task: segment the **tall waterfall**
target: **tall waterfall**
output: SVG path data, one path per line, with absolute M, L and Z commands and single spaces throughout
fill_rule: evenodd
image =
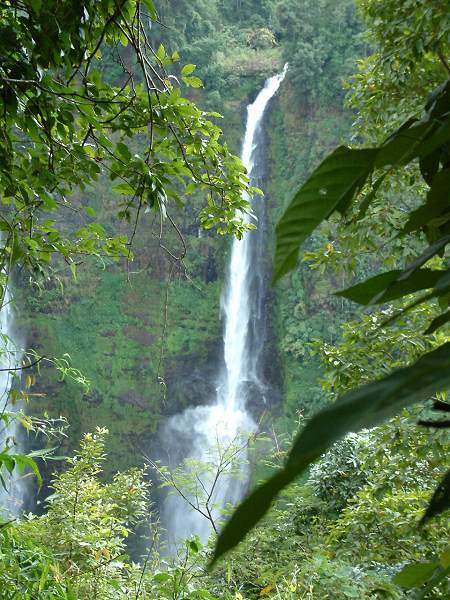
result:
M 12 412 L 18 409 L 18 405 L 10 406 L 9 398 L 12 382 L 12 374 L 6 369 L 13 369 L 19 365 L 21 357 L 21 352 L 18 348 L 13 334 L 13 312 L 10 293 L 8 284 L 5 289 L 0 311 L 0 370 L 0 416 L 7 412 Z M 18 515 L 21 511 L 25 493 L 25 481 L 15 471 L 11 476 L 3 467 L 2 476 L 5 482 L 6 490 L 0 485 L 0 515 L 7 518 L 13 515 Z M 17 453 L 21 451 L 16 447 L 18 443 L 19 426 L 16 420 L 12 420 L 8 425 L 2 420 L 0 424 L 0 451 L 4 451 L 5 447 L 11 448 L 11 453 Z
M 214 464 L 232 443 L 239 443 L 239 435 L 243 433 L 250 434 L 256 430 L 256 425 L 248 409 L 248 401 L 256 397 L 264 403 L 266 388 L 261 372 L 261 358 L 266 335 L 265 310 L 267 271 L 264 248 L 265 238 L 265 208 L 263 200 L 251 206 L 259 227 L 233 243 L 228 276 L 222 296 L 222 314 L 224 318 L 224 361 L 218 377 L 216 398 L 214 404 L 190 408 L 170 418 L 162 433 L 164 445 L 172 454 L 170 462 L 172 467 L 183 460 Z M 287 69 L 287 64 L 282 72 L 268 79 L 253 103 L 247 106 L 247 118 L 241 158 L 247 168 L 252 186 L 260 187 L 263 176 L 263 139 L 261 126 L 265 110 L 284 79 Z M 170 544 L 195 533 L 205 542 L 211 530 L 211 524 L 205 516 L 190 508 L 179 495 L 175 494 L 165 500 L 162 516 L 163 525 L 168 533 L 168 540 Z M 222 474 L 214 490 L 211 501 L 216 506 L 212 513 L 213 520 L 218 518 L 221 508 L 230 502 L 235 503 L 241 499 L 248 483 L 248 468 L 246 464 L 246 448 L 240 454 L 239 476 Z M 197 482 L 191 481 L 193 487 L 198 486 L 199 494 L 208 492 L 212 489 L 214 473 L 200 475 Z M 187 495 L 195 505 L 195 492 Z M 248 222 L 254 217 L 244 215 Z

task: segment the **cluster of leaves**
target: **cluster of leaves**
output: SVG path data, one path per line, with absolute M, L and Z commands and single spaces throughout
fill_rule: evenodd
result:
M 219 596 L 229 599 L 237 597 L 249 599 L 264 596 L 279 598 L 341 599 L 358 598 L 410 598 L 411 577 L 404 565 L 416 561 L 425 560 L 436 569 L 434 581 L 420 592 L 433 594 L 425 597 L 445 598 L 448 591 L 445 562 L 448 549 L 445 517 L 422 529 L 411 528 L 411 521 L 420 516 L 431 492 L 441 475 L 440 458 L 449 447 L 444 435 L 436 436 L 434 432 L 422 428 L 417 435 L 410 427 L 416 414 L 405 413 L 379 428 L 348 437 L 332 447 L 316 464 L 306 482 L 294 484 L 285 489 L 262 523 L 250 532 L 240 546 L 216 567 L 211 576 L 211 589 Z
M 221 131 L 210 119 L 220 115 L 204 113 L 181 95 L 179 80 L 166 70 L 180 58 L 177 53 L 167 54 L 163 45 L 153 49 L 151 42 L 151 25 L 158 17 L 152 0 L 104 0 L 100 2 L 38 2 L 40 1 L 4 2 L 1 9 L 0 76 L 0 197 L 4 207 L 1 223 L 3 234 L 1 265 L 9 267 L 18 262 L 36 275 L 49 265 L 53 254 L 60 254 L 76 270 L 76 257 L 81 254 L 130 255 L 133 232 L 142 210 L 155 209 L 162 219 L 170 219 L 171 203 L 183 205 L 179 192 L 187 187 L 187 192 L 199 187 L 207 191 L 208 201 L 200 217 L 204 227 L 240 236 L 248 227 L 238 215 L 248 207 L 243 195 L 249 184 L 244 167 L 219 140 Z M 134 223 L 129 241 L 122 235 L 112 236 L 94 219 L 95 213 L 90 206 L 72 204 L 71 197 L 75 189 L 86 190 L 104 172 L 116 183 L 113 190 L 118 195 L 117 216 Z M 74 231 L 66 231 L 58 209 L 81 211 L 80 226 Z M 103 50 L 121 67 L 114 82 L 100 70 Z M 186 86 L 200 87 L 201 82 L 193 73 L 195 65 L 185 65 L 178 75 Z M 137 136 L 143 141 L 137 153 L 131 140 Z
M 142 470 L 134 469 L 115 475 L 110 483 L 101 482 L 102 465 L 106 459 L 104 452 L 106 430 L 98 429 L 94 434 L 85 434 L 78 453 L 68 461 L 68 469 L 55 476 L 52 495 L 48 498 L 46 514 L 39 516 L 29 516 L 15 523 L 3 523 L 0 532 L 0 582 L 2 597 L 9 598 L 65 600 L 140 599 L 165 598 L 169 599 L 194 598 L 210 600 L 215 599 L 198 581 L 203 572 L 204 552 L 197 539 L 187 540 L 180 555 L 173 563 L 162 560 L 156 551 L 157 530 L 155 524 L 150 525 L 149 483 Z M 151 527 L 149 549 L 141 563 L 134 563 L 128 558 L 126 543 L 134 525 L 143 520 Z
M 354 496 L 358 490 L 364 486 L 369 477 L 369 470 L 365 460 L 372 441 L 367 432 L 357 434 L 349 434 L 334 445 L 332 452 L 328 452 L 316 463 L 311 467 L 308 482 L 313 489 L 316 496 L 326 504 L 328 510 L 338 512 L 344 508 L 350 498 Z
M 32 389 L 43 365 L 50 366 L 53 374 L 58 373 L 61 381 L 68 378 L 88 392 L 90 383 L 80 371 L 72 366 L 70 356 L 67 354 L 62 357 L 49 358 L 38 355 L 33 351 L 24 354 L 18 363 L 18 356 L 22 354 L 5 333 L 0 335 L 4 347 L 0 353 L 1 364 L 8 365 L 0 370 L 3 390 L 0 400 L 2 404 L 0 411 L 0 442 L 2 446 L 0 453 L 0 482 L 3 488 L 2 501 L 6 501 L 6 508 L 14 513 L 24 507 L 13 505 L 21 499 L 15 497 L 16 492 L 23 497 L 22 483 L 25 471 L 29 471 L 35 476 L 39 487 L 44 483 L 38 466 L 39 461 L 51 459 L 54 451 L 52 447 L 34 450 L 24 454 L 22 450 L 24 433 L 41 438 L 48 445 L 57 436 L 63 435 L 67 424 L 64 418 L 49 418 L 47 414 L 42 417 L 27 415 L 27 405 L 35 394 Z M 26 369 L 28 374 L 22 378 L 17 374 Z
M 302 94 L 302 101 L 311 108 L 316 102 L 331 104 L 336 102 L 336 97 L 342 97 L 342 79 L 353 73 L 355 57 L 363 54 L 363 47 L 358 35 L 361 30 L 361 22 L 358 16 L 353 2 L 346 1 L 336 2 L 325 0 L 303 2 L 301 11 L 294 0 L 282 0 L 276 4 L 275 11 L 280 39 L 283 43 L 283 53 L 290 66 L 290 78 L 297 92 Z
M 400 125 L 405 119 L 420 115 L 422 108 L 422 98 L 427 96 L 450 70 L 446 60 L 448 56 L 450 27 L 448 16 L 448 7 L 445 0 L 438 0 L 431 5 L 424 0 L 410 0 L 378 2 L 374 0 L 357 0 L 361 12 L 370 25 L 366 33 L 366 39 L 375 52 L 366 58 L 361 58 L 359 62 L 359 72 L 349 80 L 349 105 L 357 111 L 356 127 L 359 134 L 375 143 L 381 141 L 388 130 Z

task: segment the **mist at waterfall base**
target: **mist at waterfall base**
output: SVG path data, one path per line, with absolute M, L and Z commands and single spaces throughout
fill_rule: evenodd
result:
M 217 378 L 217 393 L 213 404 L 190 408 L 170 418 L 161 432 L 161 442 L 166 452 L 165 462 L 171 470 L 184 461 L 191 473 L 200 495 L 208 495 L 212 489 L 217 463 L 231 445 L 241 448 L 238 467 L 232 474 L 225 469 L 214 489 L 210 502 L 213 507 L 211 516 L 215 522 L 220 517 L 221 509 L 229 503 L 235 504 L 242 498 L 248 485 L 249 469 L 247 461 L 247 450 L 242 438 L 256 432 L 257 426 L 248 409 L 249 398 L 259 397 L 259 405 L 264 405 L 268 388 L 262 370 L 262 355 L 267 332 L 266 304 L 268 272 L 265 249 L 266 233 L 265 201 L 257 197 L 255 202 L 250 198 L 254 217 L 244 216 L 247 221 L 257 221 L 257 229 L 246 234 L 242 240 L 234 240 L 232 248 L 227 280 L 222 295 L 221 310 L 224 321 L 223 346 L 224 361 Z M 247 118 L 241 158 L 248 171 L 251 185 L 261 188 L 264 177 L 264 139 L 262 125 L 265 110 L 284 79 L 287 69 L 286 64 L 282 72 L 268 79 L 254 101 L 247 106 Z M 195 534 L 205 543 L 211 531 L 211 522 L 191 506 L 176 492 L 165 497 L 161 512 L 162 525 L 166 532 L 169 549 L 173 551 L 178 541 Z M 211 470 L 202 472 L 195 478 L 196 464 L 210 465 Z M 195 504 L 195 497 L 191 495 L 189 499 Z

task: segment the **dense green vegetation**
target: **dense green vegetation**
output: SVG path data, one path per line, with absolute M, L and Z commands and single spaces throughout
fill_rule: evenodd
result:
M 183 268 L 171 265 L 171 257 L 160 246 L 158 225 L 144 212 L 133 240 L 134 263 L 127 281 L 121 265 L 83 260 L 76 282 L 68 271 L 58 272 L 58 279 L 42 281 L 37 294 L 21 281 L 16 300 L 23 306 L 17 321 L 30 346 L 56 357 L 68 352 L 73 362 L 91 382 L 90 393 L 68 381 L 55 385 L 53 373 L 44 369 L 33 391 L 48 394 L 39 407 L 56 417 L 63 413 L 70 420 L 72 433 L 63 445 L 66 452 L 73 452 L 81 435 L 96 426 L 108 426 L 111 435 L 106 443 L 113 462 L 120 469 L 136 464 L 136 455 L 149 448 L 163 416 L 176 412 L 184 404 L 203 404 L 214 394 L 213 367 L 211 362 L 220 350 L 219 296 L 225 267 L 227 241 L 206 233 L 199 237 L 198 215 L 204 197 L 194 193 L 182 209 L 171 209 L 188 249 Z M 352 1 L 339 4 L 327 2 L 307 12 L 308 19 L 284 20 L 289 3 L 269 2 L 263 12 L 259 3 L 241 4 L 237 13 L 221 2 L 196 3 L 162 2 L 159 10 L 166 27 L 154 29 L 154 45 L 165 44 L 168 55 L 178 50 L 184 63 L 197 64 L 196 71 L 204 82 L 204 90 L 190 88 L 190 95 L 205 107 L 222 112 L 225 119 L 218 121 L 233 152 L 239 152 L 245 105 L 267 77 L 279 69 L 292 52 L 287 45 L 303 38 L 305 50 L 319 43 L 323 50 L 317 66 L 297 81 L 295 77 L 302 63 L 291 60 L 290 74 L 279 99 L 275 99 L 268 123 L 270 183 L 266 199 L 273 224 L 278 218 L 294 187 L 299 185 L 324 154 L 349 132 L 352 113 L 343 111 L 342 79 L 352 72 L 351 55 L 356 59 L 364 50 L 358 36 L 361 29 Z M 299 407 L 310 413 L 323 398 L 318 379 L 322 368 L 307 352 L 305 343 L 315 338 L 332 341 L 338 334 L 343 302 L 325 299 L 335 277 L 325 279 L 305 268 L 289 292 L 277 292 L 278 310 L 274 311 L 274 351 L 281 355 L 285 401 L 279 412 L 280 427 L 290 429 L 296 420 Z M 102 176 L 81 199 L 95 209 L 99 223 L 108 224 L 107 233 L 128 234 L 131 229 L 117 220 L 108 182 Z M 247 37 L 263 28 L 273 31 L 276 46 L 253 49 Z M 176 254 L 183 248 L 169 222 L 164 227 L 164 245 Z M 323 80 L 327 78 L 330 97 L 323 96 Z M 299 139 L 308 139 L 308 145 L 298 153 Z M 208 71 L 217 75 L 223 72 L 220 79 L 209 80 Z M 87 286 L 92 292 L 88 296 L 82 292 Z M 115 384 L 111 385 L 113 368 Z
M 448 296 L 445 245 L 448 241 L 448 83 L 423 111 L 431 92 L 449 79 L 450 17 L 446 1 L 400 0 L 183 0 L 40 3 L 41 1 L 5 2 L 0 27 L 0 99 L 2 110 L 0 153 L 2 264 L 15 278 L 17 327 L 35 352 L 25 355 L 25 366 L 40 361 L 15 381 L 10 398 L 27 401 L 27 413 L 2 410 L 2 423 L 18 420 L 30 431 L 28 455 L 17 454 L 10 439 L 0 455 L 3 471 L 40 466 L 46 498 L 35 515 L 0 524 L 0 598 L 51 599 L 172 598 L 249 599 L 449 598 L 448 473 Z M 268 115 L 267 195 L 270 228 L 268 255 L 275 254 L 275 273 L 290 272 L 273 290 L 270 349 L 282 402 L 258 410 L 269 433 L 250 439 L 253 495 L 235 513 L 219 540 L 215 555 L 249 534 L 209 572 L 216 539 L 204 548 L 197 539 L 186 540 L 176 557 L 166 558 L 155 502 L 157 479 L 143 464 L 163 419 L 184 407 L 208 402 L 214 392 L 214 366 L 220 350 L 219 302 L 229 241 L 218 233 L 242 234 L 242 222 L 235 218 L 246 182 L 239 162 L 230 152 L 238 153 L 245 107 L 266 78 L 279 69 L 289 60 L 289 74 Z M 164 481 L 182 493 L 215 464 L 183 468 Z M 30 450 L 44 446 L 73 458 L 44 462 Z M 321 161 L 342 142 L 348 145 L 332 159 L 337 184 Z M 407 268 L 424 250 L 430 260 L 425 269 Z M 412 388 L 423 391 L 416 406 L 406 408 Z M 418 526 L 432 497 L 430 521 Z M 385 422 L 368 413 L 367 406 L 378 408 Z M 434 292 L 418 301 L 422 289 Z M 420 150 L 431 141 L 433 153 Z M 219 125 L 228 144 L 219 141 Z M 405 122 L 405 128 L 382 145 Z M 149 126 L 155 138 L 148 146 Z

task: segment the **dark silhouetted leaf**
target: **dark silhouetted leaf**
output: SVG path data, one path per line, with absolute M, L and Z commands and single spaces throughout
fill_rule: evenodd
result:
M 447 235 L 438 240 L 423 251 L 421 255 L 414 260 L 403 272 L 401 279 L 405 279 L 409 277 L 411 273 L 425 264 L 429 260 L 433 257 L 439 254 L 443 249 L 450 241 L 450 235 Z
M 341 296 L 359 304 L 367 305 L 371 303 L 375 303 L 379 304 L 392 301 L 401 297 L 424 289 L 428 289 L 434 287 L 442 276 L 444 271 L 425 269 L 418 269 L 411 273 L 409 277 L 405 279 L 399 279 L 403 272 L 400 270 L 394 270 L 377 275 L 361 283 L 336 293 L 336 295 Z
M 258 522 L 267 511 L 277 494 L 303 472 L 311 463 L 317 459 L 336 441 L 348 433 L 375 426 L 380 422 L 395 415 L 406 406 L 425 399 L 450 385 L 450 341 L 417 360 L 413 365 L 395 371 L 387 377 L 346 393 L 335 404 L 324 409 L 311 419 L 295 441 L 284 468 L 250 494 L 238 507 L 218 538 L 212 564 L 220 557 L 239 543 L 250 529 Z
M 379 177 L 373 185 L 371 190 L 363 199 L 360 205 L 358 215 L 358 219 L 362 219 L 365 215 L 371 203 L 375 197 L 377 193 L 379 188 L 387 175 L 387 172 L 383 176 Z
M 375 168 L 390 168 L 394 166 L 403 165 L 407 164 L 419 155 L 423 142 L 429 137 L 436 125 L 434 122 L 414 122 L 408 126 L 402 127 L 394 134 L 390 137 L 380 149 L 375 161 Z
M 437 172 L 439 168 L 439 164 L 441 152 L 438 150 L 421 159 L 419 164 L 421 173 L 425 181 L 431 186 L 432 181 Z
M 434 333 L 435 331 L 450 321 L 450 310 L 440 315 L 434 319 L 433 320 L 425 332 L 426 335 Z
M 421 521 L 422 526 L 424 524 L 432 518 L 442 513 L 450 508 L 450 469 L 444 477 L 435 491 L 432 497 L 424 515 Z
M 373 164 L 377 153 L 375 149 L 355 150 L 343 146 L 338 148 L 324 160 L 294 197 L 277 226 L 277 243 L 274 268 L 274 281 L 296 266 L 299 248 L 302 243 L 323 220 L 328 218 L 337 207 L 344 208 L 365 183 L 369 174 L 373 168 Z

